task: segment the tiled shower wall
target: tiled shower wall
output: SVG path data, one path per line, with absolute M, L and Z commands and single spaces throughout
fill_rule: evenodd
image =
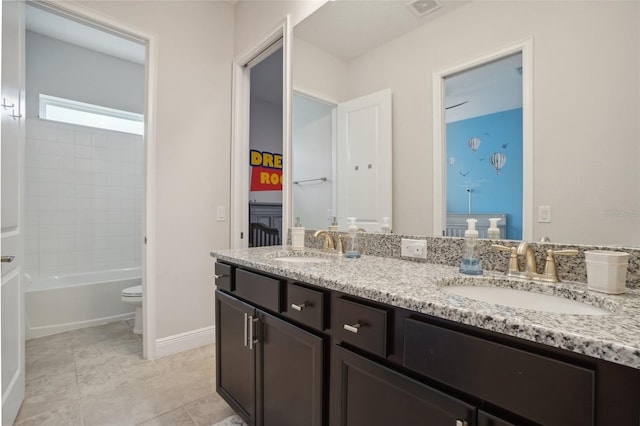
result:
M 49 277 L 53 275 L 135 267 L 141 266 L 142 234 L 142 221 L 144 201 L 144 144 L 141 136 L 28 118 L 26 129 L 26 157 L 25 161 L 26 243 L 25 251 L 26 271 L 33 276 Z

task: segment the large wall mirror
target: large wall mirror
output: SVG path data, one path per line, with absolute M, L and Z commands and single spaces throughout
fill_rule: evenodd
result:
M 392 93 L 392 209 L 393 231 L 402 234 L 441 235 L 442 229 L 434 229 L 434 213 L 444 201 L 435 193 L 447 176 L 434 177 L 434 104 L 433 76 L 455 65 L 472 61 L 523 40 L 532 40 L 531 92 L 531 152 L 522 154 L 532 164 L 530 197 L 532 201 L 523 213 L 533 241 L 547 235 L 553 242 L 640 246 L 640 30 L 640 3 L 622 1 L 600 2 L 581 1 L 571 2 L 443 2 L 439 8 L 421 17 L 402 1 L 337 1 L 327 3 L 294 28 L 292 63 L 294 91 L 329 106 L 384 90 Z M 316 177 L 327 177 L 328 187 L 342 184 L 334 174 L 335 148 L 325 154 L 327 172 Z M 324 207 L 316 209 L 323 215 L 317 224 L 307 221 L 308 227 L 327 228 L 332 211 Z M 294 140 L 293 175 L 295 180 L 297 169 Z M 493 194 L 497 202 L 507 195 Z

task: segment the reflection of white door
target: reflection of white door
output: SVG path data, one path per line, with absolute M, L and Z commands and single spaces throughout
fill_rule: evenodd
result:
M 24 121 L 21 116 L 24 112 L 23 68 L 24 48 L 23 2 L 2 0 L 2 21 L 1 104 L 0 108 L 1 122 L 0 126 L 1 136 L 1 210 L 0 215 L 1 237 L 0 245 L 2 258 L 1 269 L 1 344 L 2 424 L 12 424 L 23 400 L 25 388 L 24 327 L 24 300 L 21 282 L 23 261 L 22 180 Z
M 339 104 L 337 110 L 337 205 L 339 224 L 343 230 L 347 228 L 346 217 L 356 217 L 358 226 L 368 231 L 379 231 L 383 217 L 392 217 L 392 96 L 390 88 Z

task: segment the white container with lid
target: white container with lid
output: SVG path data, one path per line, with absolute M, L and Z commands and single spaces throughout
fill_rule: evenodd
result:
M 609 294 L 620 294 L 625 292 L 625 288 L 629 254 L 624 252 L 600 250 L 594 250 L 592 251 L 585 251 L 586 266 L 587 272 L 587 285 L 588 289 Z

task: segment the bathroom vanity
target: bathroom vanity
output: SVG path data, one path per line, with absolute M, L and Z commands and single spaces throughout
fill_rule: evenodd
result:
M 216 261 L 216 332 L 217 392 L 251 425 L 449 425 L 638 425 L 640 421 L 640 326 L 637 320 L 640 309 L 640 290 L 632 290 L 621 296 L 602 296 L 586 291 L 583 285 L 573 283 L 543 284 L 506 278 L 492 271 L 479 278 L 464 277 L 453 267 L 372 256 L 352 260 L 314 250 L 294 252 L 284 246 L 211 252 Z M 607 315 L 573 315 L 514 308 L 478 301 L 447 292 L 447 286 L 510 286 L 576 300 L 605 310 Z

